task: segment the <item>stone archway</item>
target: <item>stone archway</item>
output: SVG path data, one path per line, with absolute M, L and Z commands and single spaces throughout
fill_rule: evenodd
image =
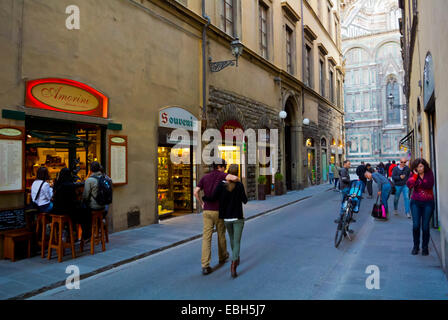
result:
M 298 105 L 296 100 L 293 95 L 290 95 L 285 102 L 284 106 L 284 110 L 287 114 L 284 124 L 284 151 L 285 179 L 287 190 L 294 190 L 300 188 L 300 167 L 301 139 L 302 141 L 299 123 L 300 118 Z

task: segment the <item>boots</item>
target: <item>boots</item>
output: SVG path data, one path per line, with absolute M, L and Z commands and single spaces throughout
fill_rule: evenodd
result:
M 237 265 L 237 261 L 232 261 L 231 268 L 231 274 L 233 278 L 236 278 L 238 276 L 236 271 Z

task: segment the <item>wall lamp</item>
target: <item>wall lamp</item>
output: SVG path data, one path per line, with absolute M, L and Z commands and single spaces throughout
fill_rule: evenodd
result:
M 229 66 L 234 66 L 236 62 L 236 67 L 238 67 L 238 60 L 241 55 L 242 55 L 243 51 L 243 45 L 237 37 L 235 40 L 230 43 L 232 54 L 235 58 L 235 60 L 228 60 L 224 61 L 212 62 L 212 57 L 209 57 L 209 63 L 211 72 L 218 72 L 224 69 Z

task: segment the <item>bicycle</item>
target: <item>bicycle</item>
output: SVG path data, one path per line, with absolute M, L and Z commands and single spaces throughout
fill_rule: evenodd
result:
M 349 226 L 352 220 L 353 216 L 353 209 L 356 205 L 356 198 L 359 196 L 357 194 L 353 194 L 346 196 L 344 203 L 344 210 L 339 220 L 335 236 L 335 247 L 337 248 L 341 242 L 343 237 L 348 237 L 349 240 L 352 241 L 352 239 L 350 236 L 350 231 Z

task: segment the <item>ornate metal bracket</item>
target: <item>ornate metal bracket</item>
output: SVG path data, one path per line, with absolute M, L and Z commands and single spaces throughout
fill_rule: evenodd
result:
M 209 58 L 209 64 L 211 72 L 218 72 L 224 69 L 229 66 L 234 66 L 237 60 L 230 60 L 224 61 L 214 62 L 213 63 L 211 58 Z

